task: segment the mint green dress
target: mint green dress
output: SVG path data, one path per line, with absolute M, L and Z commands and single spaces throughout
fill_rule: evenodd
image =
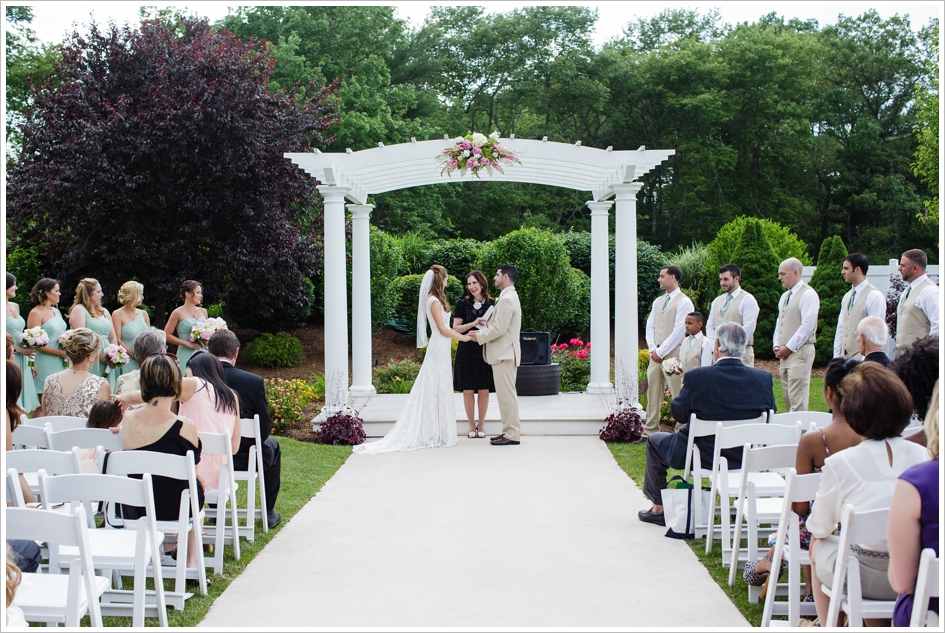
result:
M 121 327 L 120 340 L 128 344 L 133 346 L 135 338 L 148 327 L 144 319 L 143 310 L 137 309 L 137 317 L 131 322 L 126 324 Z M 140 364 L 136 359 L 132 358 L 121 370 L 122 375 L 140 368 Z M 133 350 L 127 350 L 133 353 Z
M 28 365 L 29 357 L 15 352 L 14 360 L 21 373 L 22 390 L 17 402 L 28 414 L 39 407 L 39 401 L 31 369 Z M 25 329 L 26 321 L 22 316 L 14 317 L 6 316 L 6 330 L 13 338 L 16 345 L 21 347 L 19 337 Z M 38 351 L 37 357 L 42 354 Z
M 75 309 L 80 309 L 86 314 L 85 323 L 85 327 L 98 334 L 101 340 L 101 344 L 100 351 L 104 353 L 109 344 L 109 335 L 112 329 L 112 325 L 109 312 L 103 308 L 104 314 L 101 318 L 94 318 L 82 304 L 78 304 Z M 109 371 L 108 376 L 104 376 L 109 365 L 96 358 L 89 371 L 94 375 L 106 378 L 108 382 L 111 393 L 115 393 L 117 382 L 122 370 L 120 367 L 112 368 Z
M 37 394 L 43 394 L 45 380 L 48 376 L 61 371 L 65 368 L 63 358 L 59 356 L 48 354 L 38 351 L 35 358 L 35 365 L 38 372 L 38 377 L 34 379 L 35 390 Z M 52 349 L 62 349 L 57 338 L 69 328 L 57 307 L 51 307 L 55 315 L 40 326 L 46 332 L 49 338 L 48 347 Z
M 205 317 L 201 316 L 197 318 L 188 317 L 179 321 L 177 327 L 177 337 L 183 340 L 190 341 L 191 329 L 196 323 L 206 321 Z M 187 363 L 195 350 L 182 345 L 178 347 L 177 355 L 182 375 L 185 372 Z

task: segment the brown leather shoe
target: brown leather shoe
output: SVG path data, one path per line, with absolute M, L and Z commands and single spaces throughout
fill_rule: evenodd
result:
M 491 444 L 500 446 L 511 445 L 519 445 L 521 441 L 513 441 L 503 435 L 495 438 L 491 441 Z

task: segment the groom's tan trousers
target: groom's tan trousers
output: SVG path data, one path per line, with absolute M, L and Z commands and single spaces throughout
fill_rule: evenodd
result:
M 520 441 L 520 428 L 519 407 L 517 397 L 516 379 L 517 375 L 517 367 L 514 360 L 504 360 L 492 365 L 495 386 L 500 415 L 503 424 L 502 432 L 505 437 L 513 441 Z

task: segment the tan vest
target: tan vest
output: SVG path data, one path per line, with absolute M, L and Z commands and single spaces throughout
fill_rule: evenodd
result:
M 924 338 L 930 334 L 931 324 L 926 314 L 920 309 L 915 306 L 915 301 L 922 290 L 926 287 L 934 284 L 928 277 L 924 282 L 913 288 L 905 300 L 900 299 L 897 311 L 897 332 L 896 343 L 899 348 L 908 347 L 916 340 Z
M 844 296 L 841 302 L 841 313 L 843 317 L 843 335 L 841 343 L 841 354 L 849 358 L 862 359 L 857 344 L 856 329 L 860 321 L 867 316 L 865 309 L 866 301 L 870 292 L 880 292 L 876 287 L 868 283 L 866 289 L 858 295 L 852 307 L 848 312 L 848 303 L 854 291 L 852 287 Z
M 779 302 L 779 314 L 776 327 L 778 346 L 781 347 L 786 345 L 794 335 L 801 325 L 801 313 L 799 308 L 800 300 L 804 293 L 809 292 L 815 292 L 809 285 L 804 284 L 801 291 L 792 294 L 789 304 L 785 307 L 784 305 L 788 292 L 784 293 Z M 808 339 L 804 344 L 814 344 L 816 337 L 816 323 L 815 321 L 814 329 Z
M 729 322 L 734 322 L 740 325 L 744 325 L 742 317 L 739 311 L 741 302 L 750 294 L 742 289 L 737 298 L 733 298 L 724 316 L 722 314 L 721 309 L 727 295 L 723 293 L 712 302 L 711 311 L 715 316 L 714 320 L 716 331 L 721 323 Z M 753 347 L 753 334 L 747 341 L 746 347 Z
M 697 368 L 701 366 L 702 346 L 706 339 L 703 337 L 693 342 L 690 349 L 689 344 L 690 336 L 685 336 L 680 346 L 681 359 L 684 372 Z
M 681 291 L 677 296 L 670 301 L 665 310 L 662 310 L 662 303 L 666 297 L 660 296 L 653 308 L 655 312 L 655 329 L 656 343 L 658 348 L 672 333 L 675 325 L 677 307 L 684 295 Z M 678 346 L 668 353 L 666 357 L 678 356 L 679 346 Z

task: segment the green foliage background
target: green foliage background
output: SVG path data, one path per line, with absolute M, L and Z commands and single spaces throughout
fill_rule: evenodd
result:
M 848 253 L 839 235 L 823 240 L 817 262 L 817 267 L 810 281 L 811 287 L 817 292 L 820 302 L 817 332 L 815 366 L 825 366 L 833 356 L 834 339 L 843 296 L 850 288 L 843 279 L 840 273 L 843 265 L 843 259 Z
M 755 357 L 762 359 L 773 359 L 772 341 L 778 315 L 778 304 L 783 288 L 777 276 L 780 260 L 765 236 L 762 225 L 758 220 L 752 218 L 745 223 L 745 227 L 733 257 L 733 262 L 739 266 L 742 274 L 741 281 L 742 287 L 756 298 L 760 309 L 757 325 L 753 338 Z

